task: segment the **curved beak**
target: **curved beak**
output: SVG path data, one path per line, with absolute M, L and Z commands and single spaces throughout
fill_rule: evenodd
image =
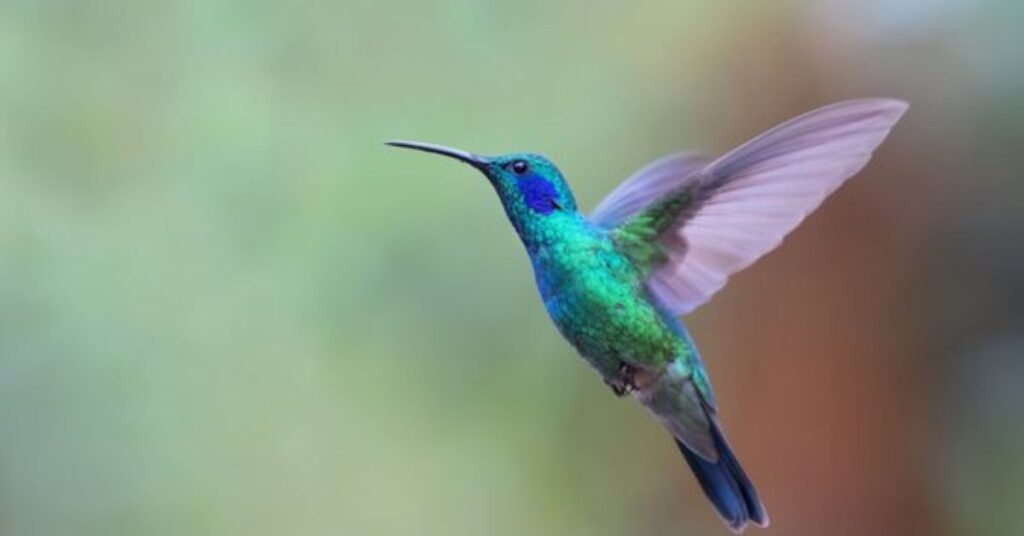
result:
M 415 141 L 399 140 L 386 141 L 386 145 L 417 150 L 441 155 L 450 157 L 471 165 L 482 171 L 486 171 L 490 163 L 487 158 L 464 151 L 440 145 Z

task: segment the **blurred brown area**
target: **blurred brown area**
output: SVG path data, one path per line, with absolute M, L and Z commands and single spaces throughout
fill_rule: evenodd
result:
M 920 75 L 948 43 L 940 28 L 914 36 L 916 42 L 842 40 L 817 25 L 767 18 L 722 41 L 727 50 L 740 51 L 713 73 L 740 96 L 737 116 L 758 118 L 737 127 L 753 133 L 773 118 L 784 118 L 833 98 L 837 87 L 854 94 L 888 94 L 899 86 L 912 109 L 867 169 L 786 241 L 786 252 L 761 261 L 757 268 L 730 281 L 732 296 L 723 297 L 712 316 L 730 328 L 713 332 L 711 343 L 744 361 L 732 367 L 731 406 L 748 408 L 732 424 L 738 443 L 759 446 L 747 455 L 771 500 L 774 531 L 783 534 L 974 534 L 949 517 L 935 490 L 948 438 L 948 414 L 937 391 L 957 379 L 943 378 L 945 360 L 961 359 L 936 341 L 956 341 L 959 325 L 943 326 L 951 332 L 937 333 L 936 319 L 945 314 L 923 304 L 957 308 L 959 304 L 921 295 L 946 290 L 928 278 L 950 260 L 936 257 L 935 250 L 960 237 L 946 235 L 963 215 L 979 209 L 962 198 L 964 192 L 999 185 L 999 178 L 970 172 L 971 146 L 987 151 L 991 133 L 979 134 L 963 113 L 984 98 L 984 89 L 958 77 L 972 66 L 943 57 L 943 71 Z M 970 236 L 981 249 L 992 246 L 993 236 Z M 928 105 L 942 98 L 948 110 L 936 113 Z M 879 67 L 900 57 L 896 70 Z M 985 197 L 1013 194 L 993 188 Z M 988 523 L 1002 530 L 1020 524 L 1010 520 L 1008 525 Z M 921 42 L 936 46 L 924 54 Z M 1008 105 L 1020 106 L 1019 92 Z M 995 173 L 1015 173 L 1011 167 Z
M 866 172 L 789 240 L 785 257 L 765 261 L 759 269 L 733 283 L 752 290 L 741 303 L 729 302 L 739 313 L 721 312 L 735 341 L 728 350 L 753 362 L 749 369 L 739 373 L 741 404 L 752 406 L 735 425 L 744 434 L 740 441 L 759 445 L 752 461 L 768 483 L 764 492 L 772 501 L 774 529 L 786 534 L 937 534 L 941 520 L 928 498 L 928 466 L 920 457 L 920 446 L 932 437 L 925 398 L 933 375 L 927 367 L 926 343 L 920 326 L 907 321 L 908 307 L 898 299 L 920 265 L 914 251 L 921 237 L 920 220 L 938 210 L 934 192 L 922 193 L 912 182 L 893 180 L 902 176 L 898 159 L 914 142 L 909 133 L 916 123 L 912 112 Z M 815 51 L 815 39 L 805 28 L 771 26 L 760 33 L 756 27 L 733 50 L 749 50 L 756 40 L 776 45 L 756 57 L 756 63 L 785 71 L 766 77 L 766 70 L 740 60 L 724 77 L 737 86 L 783 96 L 768 109 L 784 118 L 792 110 L 808 109 L 829 99 L 829 68 L 851 53 L 841 43 Z M 871 198 L 880 194 L 913 200 L 916 214 L 908 218 L 901 204 L 883 204 Z M 871 72 L 856 64 L 844 75 L 855 80 L 870 80 Z M 760 80 L 780 80 L 783 87 L 765 89 Z M 907 174 L 927 171 L 919 167 L 902 170 Z M 757 131 L 758 124 L 746 122 L 748 131 Z M 740 102 L 756 102 L 756 93 Z

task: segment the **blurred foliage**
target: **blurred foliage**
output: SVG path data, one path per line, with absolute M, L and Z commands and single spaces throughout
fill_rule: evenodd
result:
M 1009 534 L 1022 529 L 1014 505 L 1023 498 L 1024 437 L 1020 416 L 1020 300 L 1020 253 L 1014 238 L 1024 230 L 1017 149 L 1024 138 L 1021 7 L 1011 2 L 669 2 L 487 2 L 451 0 L 423 2 L 15 1 L 0 3 L 0 531 L 12 535 L 154 534 L 678 534 L 722 531 L 662 430 L 635 405 L 614 399 L 550 326 L 534 293 L 529 265 L 485 181 L 449 162 L 386 150 L 380 142 L 397 137 L 438 141 L 485 153 L 540 149 L 561 163 L 586 207 L 644 162 L 684 146 L 720 152 L 788 116 L 842 98 L 875 95 L 910 99 L 912 110 L 867 176 L 847 189 L 760 270 L 742 277 L 691 322 L 708 358 L 741 456 L 761 485 L 778 534 L 829 534 L 906 533 Z M 814 400 L 849 406 L 860 391 L 831 391 L 829 379 L 856 378 L 856 387 L 903 398 L 909 409 L 887 420 L 867 410 L 831 424 L 859 434 L 864 421 L 907 433 L 846 458 L 822 460 L 840 476 L 822 478 L 802 447 L 833 438 L 815 424 Z M 826 349 L 848 347 L 845 336 L 892 351 L 896 381 L 860 378 Z M 842 476 L 855 464 L 907 467 L 913 471 L 886 483 L 915 507 Z M 861 331 L 845 291 L 886 310 Z M 764 324 L 769 311 L 829 320 L 813 334 L 797 322 Z

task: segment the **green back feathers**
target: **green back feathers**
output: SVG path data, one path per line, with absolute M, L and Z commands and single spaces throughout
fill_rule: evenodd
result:
M 692 188 L 687 188 L 679 192 L 666 196 L 625 221 L 611 232 L 611 236 L 618 248 L 633 261 L 645 276 L 654 269 L 668 261 L 668 252 L 659 239 L 663 232 L 671 228 L 693 199 Z

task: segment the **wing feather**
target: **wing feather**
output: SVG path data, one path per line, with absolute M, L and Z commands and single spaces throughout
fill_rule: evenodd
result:
M 651 271 L 647 288 L 675 314 L 687 314 L 702 304 L 726 284 L 727 278 L 770 251 L 831 193 L 868 163 L 872 153 L 907 109 L 906 102 L 886 99 L 864 99 L 838 103 L 809 112 L 773 128 L 702 168 L 694 169 L 699 157 L 674 155 L 658 161 L 637 173 L 607 197 L 593 214 L 594 223 L 613 230 L 669 196 L 687 191 L 690 200 L 667 229 L 659 230 L 656 240 L 666 249 L 665 261 Z
M 692 175 L 702 169 L 711 161 L 707 158 L 690 152 L 679 152 L 658 159 L 638 171 L 624 181 L 603 199 L 591 213 L 590 218 L 593 223 L 607 229 L 614 228 L 631 216 L 639 212 L 657 200 L 680 186 L 680 180 Z

